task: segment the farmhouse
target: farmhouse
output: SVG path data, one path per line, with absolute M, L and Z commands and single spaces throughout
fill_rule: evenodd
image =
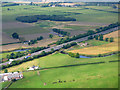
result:
M 9 64 L 11 64 L 14 60 L 13 59 L 9 59 Z
M 31 71 L 29 70 L 35 70 L 40 68 L 38 66 L 34 66 L 32 67 L 31 67 L 27 70 Z
M 4 73 L 0 74 L 0 82 L 11 81 L 13 79 L 17 80 L 23 78 L 23 76 L 22 72 L 18 73 L 19 72 L 15 72 L 11 73 Z
M 81 46 L 87 46 L 89 44 L 87 43 L 81 43 L 80 47 Z
M 13 59 L 9 59 L 9 62 L 15 61 Z

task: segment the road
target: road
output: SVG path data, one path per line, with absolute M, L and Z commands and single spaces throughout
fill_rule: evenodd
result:
M 58 50 L 62 48 L 64 44 L 65 45 L 66 45 L 72 42 L 79 42 L 88 40 L 88 38 L 89 36 L 82 38 L 69 42 L 59 45 L 52 47 L 39 51 L 31 54 L 31 57 L 35 55 L 37 55 L 44 51 L 47 52 L 51 51 L 52 48 L 55 50 Z M 96 35 L 105 34 L 118 30 L 118 27 L 110 29 L 106 31 L 105 31 L 92 35 L 92 36 Z M 26 56 L 21 57 L 16 59 L 12 59 L 15 61 L 19 60 L 23 60 Z M 5 65 L 9 64 L 9 60 L 8 62 L 2 63 L 1 62 L 0 67 L 1 65 Z

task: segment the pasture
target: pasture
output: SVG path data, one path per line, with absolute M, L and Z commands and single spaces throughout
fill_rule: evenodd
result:
M 34 66 L 32 65 L 38 66 L 44 68 L 49 68 L 63 66 L 69 65 L 82 64 L 87 63 L 98 62 L 103 61 L 107 62 L 111 60 L 116 60 L 118 59 L 117 55 L 108 56 L 108 57 L 93 58 L 88 58 L 90 59 L 86 58 L 77 58 L 79 59 L 75 58 L 71 58 L 70 56 L 63 54 L 57 53 L 59 54 L 48 55 L 50 56 L 43 57 L 36 59 L 32 60 L 34 61 L 29 61 L 16 66 L 15 66 L 8 68 L 7 68 L 9 72 L 20 71 L 26 71 L 27 69 L 28 68 Z
M 118 35 L 118 31 L 117 31 L 104 35 L 104 39 L 107 38 L 114 37 L 114 42 L 108 43 L 107 41 L 105 45 L 104 43 L 102 46 L 102 44 L 98 46 L 95 46 L 85 47 L 81 49 L 77 49 L 79 48 L 72 50 L 68 51 L 70 52 L 77 53 L 89 55 L 95 55 L 108 53 L 118 51 L 118 42 L 119 38 Z M 93 40 L 95 41 L 92 42 L 97 43 L 97 41 Z M 99 40 L 98 43 L 99 42 L 100 42 Z
M 24 76 L 24 78 L 13 83 L 10 87 L 11 88 L 117 88 L 118 86 L 118 62 L 114 62 L 110 63 L 109 61 L 115 60 L 119 60 L 118 59 L 117 55 L 107 56 L 109 57 L 98 58 L 82 59 L 78 59 L 72 58 L 66 55 L 62 54 L 55 54 L 53 55 L 47 56 L 36 60 L 35 58 L 34 62 L 36 63 L 33 63 L 33 61 L 28 62 L 24 64 L 20 64 L 22 65 L 21 67 L 18 65 L 11 69 L 17 68 L 16 69 L 16 70 L 20 70 L 20 68 L 22 68 L 26 67 L 28 65 L 32 66 L 33 64 L 35 65 L 39 64 L 42 67 L 48 67 L 48 69 L 43 70 L 39 70 L 40 71 L 40 75 L 38 75 L 38 70 L 37 71 L 23 72 Z M 83 65 L 71 66 L 73 65 L 80 64 L 88 62 L 99 62 L 101 61 L 105 61 L 105 63 L 101 64 L 95 64 Z M 61 66 L 66 66 L 68 65 L 72 65 L 69 67 L 58 67 Z M 50 67 L 54 67 L 53 69 L 51 68 L 50 70 Z M 46 83 L 46 85 L 43 84 Z M 10 70 L 9 68 L 8 71 Z M 5 87 L 4 83 L 3 84 Z

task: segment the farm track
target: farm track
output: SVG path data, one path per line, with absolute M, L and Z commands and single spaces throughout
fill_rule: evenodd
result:
M 31 57 L 35 55 L 39 55 L 40 53 L 44 51 L 47 52 L 51 51 L 52 48 L 55 50 L 58 50 L 62 48 L 63 46 L 68 44 L 72 42 L 77 42 L 86 41 L 87 40 L 89 36 L 82 38 L 72 41 L 59 45 L 52 47 L 45 49 L 41 51 L 36 52 L 31 54 Z M 104 31 L 93 35 L 91 36 L 103 34 L 107 34 L 114 31 L 118 30 L 118 27 L 110 29 L 106 31 Z M 13 60 L 15 61 L 22 60 L 27 56 L 25 56 L 21 57 Z M 1 63 L 0 66 L 9 64 L 9 62 L 4 62 L 6 63 Z

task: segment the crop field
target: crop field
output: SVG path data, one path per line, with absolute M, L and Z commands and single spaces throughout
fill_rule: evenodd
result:
M 26 68 L 31 66 L 33 65 L 37 65 L 43 68 L 49 68 L 47 69 L 38 71 L 24 72 L 23 71 L 24 77 L 24 78 L 13 83 L 10 87 L 11 88 L 49 88 L 71 88 L 117 88 L 118 86 L 118 62 L 114 62 L 110 63 L 109 61 L 119 60 L 118 59 L 118 55 L 114 55 L 106 57 L 94 58 L 89 58 L 84 59 L 80 58 L 79 59 L 73 58 L 67 55 L 58 53 L 58 54 L 51 55 L 44 57 L 28 62 L 22 64 L 14 67 L 8 68 L 8 71 L 11 72 L 17 70 L 26 70 Z M 78 64 L 97 62 L 102 62 L 100 61 L 105 61 L 105 63 L 101 64 L 96 64 L 80 65 Z M 4 87 L 6 83 L 3 83 L 3 85 Z M 58 80 L 62 81 L 61 83 L 59 82 L 58 81 Z M 38 72 L 40 72 L 40 75 L 38 75 Z M 53 83 L 53 82 L 58 82 L 54 84 Z M 64 66 L 65 67 L 60 67 L 60 66 Z M 66 66 L 70 65 L 69 66 L 69 67 Z M 46 85 L 43 84 L 46 83 Z
M 73 8 L 67 7 L 42 7 L 34 6 L 24 5 L 22 6 L 15 6 L 3 7 L 2 10 L 2 14 L 3 28 L 3 32 L 9 36 L 10 37 L 13 32 L 17 32 L 21 36 L 25 37 L 25 39 L 28 39 L 27 35 L 40 34 L 40 35 L 43 34 L 43 36 L 47 36 L 48 34 L 51 30 L 54 27 L 58 28 L 62 26 L 60 25 L 63 25 L 63 29 L 65 27 L 72 29 L 73 30 L 68 30 L 66 31 L 73 33 L 70 35 L 74 35 L 78 33 L 76 32 L 83 33 L 90 29 L 96 29 L 94 28 L 102 26 L 106 24 L 107 25 L 114 22 L 117 22 L 117 13 L 112 13 L 108 12 L 100 11 L 89 10 L 82 7 L 76 7 L 78 8 L 72 7 Z M 39 21 L 35 23 L 30 24 L 26 23 L 23 23 L 16 21 L 16 17 L 21 16 L 25 16 L 28 15 L 62 15 L 66 15 L 66 17 L 72 17 L 77 19 L 77 21 L 73 22 L 63 22 L 43 21 Z M 9 41 L 8 38 L 8 37 L 3 36 L 4 40 L 3 43 L 7 43 Z M 103 7 L 103 9 L 110 8 L 110 7 L 105 6 L 107 7 Z M 89 27 L 87 27 L 84 25 L 90 25 Z M 36 38 L 34 37 L 30 37 L 34 39 Z M 96 23 L 99 23 L 97 26 Z M 93 23 L 91 25 L 89 23 Z M 74 23 L 74 25 L 71 24 Z M 9 11 L 8 9 L 9 7 Z M 83 26 L 81 26 L 82 24 Z M 15 42 L 17 42 L 16 40 Z M 14 40 L 13 41 L 14 43 Z
M 87 47 L 81 48 L 83 49 L 77 49 L 79 48 L 72 50 L 68 51 L 71 52 L 77 53 L 77 52 L 81 54 L 92 55 L 96 55 L 101 54 L 108 53 L 116 51 L 118 51 L 118 42 L 119 38 L 118 35 L 118 31 L 114 31 L 116 32 L 113 32 L 109 34 L 104 35 L 104 38 L 109 37 L 107 38 L 114 37 L 114 42 L 110 43 L 97 46 Z M 94 42 L 98 42 L 96 41 L 94 40 Z

